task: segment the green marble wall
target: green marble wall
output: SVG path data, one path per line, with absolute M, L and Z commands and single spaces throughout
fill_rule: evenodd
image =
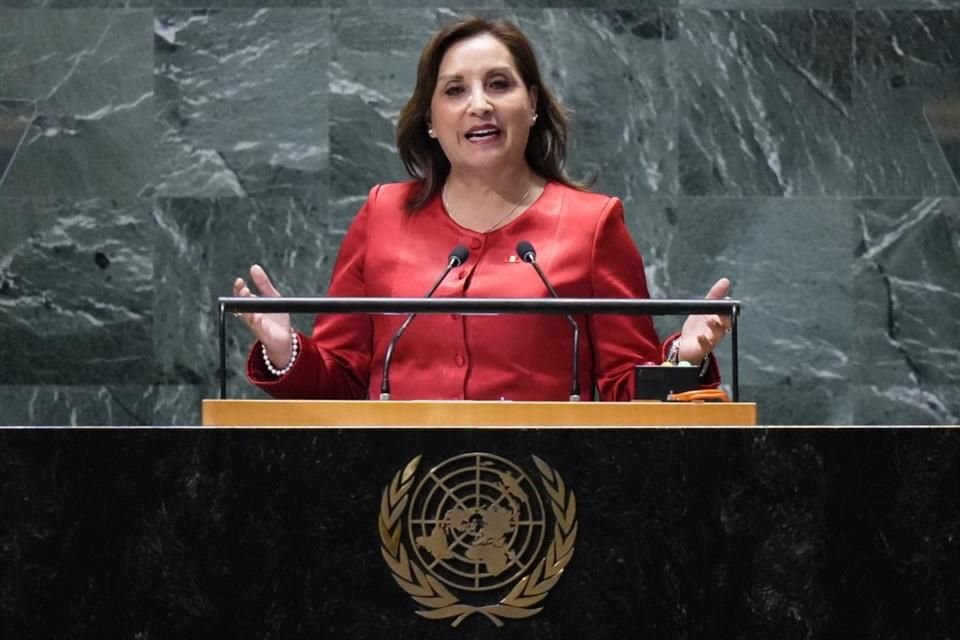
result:
M 960 1 L 733 1 L 453 2 L 443 9 L 422 9 L 412 2 L 225 2 L 73 1 L 0 0 L 0 261 L 0 424 L 196 424 L 200 398 L 215 394 L 216 352 L 214 301 L 253 260 L 262 263 L 289 295 L 323 294 L 342 234 L 372 184 L 404 178 L 393 147 L 393 125 L 412 85 L 417 54 L 432 30 L 467 10 L 511 17 L 532 37 L 556 93 L 575 111 L 571 173 L 600 176 L 596 189 L 623 197 L 634 237 L 645 257 L 654 296 L 700 296 L 719 275 L 730 275 L 743 302 L 741 354 L 743 397 L 759 401 L 761 422 L 780 424 L 959 423 L 960 407 Z M 238 374 L 249 337 L 233 322 L 228 332 L 231 396 L 257 396 Z

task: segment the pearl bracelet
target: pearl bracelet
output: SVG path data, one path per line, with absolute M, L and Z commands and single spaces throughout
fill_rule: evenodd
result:
M 290 371 L 294 364 L 298 355 L 300 347 L 300 342 L 297 334 L 291 327 L 290 331 L 291 341 L 291 355 L 289 360 L 285 367 L 281 369 L 277 369 L 271 361 L 267 353 L 266 347 L 261 342 L 261 349 L 264 363 L 268 371 L 276 377 L 280 377 Z

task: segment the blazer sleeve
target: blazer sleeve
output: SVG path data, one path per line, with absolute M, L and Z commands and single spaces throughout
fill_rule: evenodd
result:
M 274 397 L 286 399 L 365 399 L 368 394 L 370 363 L 372 344 L 372 324 L 369 316 L 364 314 L 320 314 L 315 319 L 312 335 L 308 336 L 298 332 L 302 350 L 290 371 L 278 378 L 269 373 L 263 362 L 259 341 L 255 343 L 247 359 L 247 375 L 251 382 Z M 332 297 L 366 297 L 365 270 L 369 220 L 379 189 L 377 185 L 371 191 L 368 198 L 345 235 L 332 273 L 328 294 Z
M 595 368 L 594 377 L 597 382 L 600 399 L 607 401 L 630 401 L 635 395 L 634 366 L 638 364 L 657 364 L 663 361 L 675 334 L 661 344 L 651 316 L 598 315 L 589 316 L 590 334 L 595 355 Z M 610 198 L 605 205 L 595 228 L 592 250 L 592 284 L 594 297 L 641 299 L 650 297 L 645 275 L 643 260 L 625 224 L 622 202 L 617 198 Z M 711 358 L 712 362 L 702 382 L 705 387 L 717 386 L 719 379 L 715 358 Z
M 595 363 L 594 379 L 597 383 L 600 399 L 607 401 L 629 401 L 634 395 L 633 367 L 637 364 L 654 363 L 660 356 L 660 342 L 651 318 L 647 316 L 596 314 L 588 318 Z M 642 259 L 626 227 L 621 200 L 611 197 L 606 202 L 594 230 L 591 254 L 591 280 L 593 297 L 601 298 L 649 298 Z

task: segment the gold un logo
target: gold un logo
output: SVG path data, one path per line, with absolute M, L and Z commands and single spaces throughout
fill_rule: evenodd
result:
M 558 581 L 573 554 L 577 531 L 575 495 L 567 491 L 561 476 L 541 459 L 531 456 L 548 499 L 545 505 L 537 484 L 512 461 L 487 453 L 468 453 L 451 458 L 430 469 L 416 482 L 421 456 L 417 456 L 395 475 L 390 485 L 384 489 L 379 518 L 382 553 L 398 585 L 422 607 L 416 614 L 434 620 L 452 619 L 454 628 L 472 614 L 481 614 L 500 627 L 504 618 L 517 619 L 531 617 L 542 610 L 541 603 Z

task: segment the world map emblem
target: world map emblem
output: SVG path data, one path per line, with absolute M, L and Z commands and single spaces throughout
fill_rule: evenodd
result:
M 504 618 L 528 618 L 543 610 L 542 604 L 572 558 L 577 533 L 576 502 L 573 492 L 567 490 L 560 474 L 537 456 L 530 456 L 538 473 L 531 476 L 515 463 L 497 455 L 475 452 L 453 457 L 418 473 L 422 456 L 417 456 L 398 472 L 383 493 L 379 521 L 382 553 L 398 585 L 423 608 L 415 612 L 426 618 L 438 620 L 451 619 L 454 627 L 470 616 L 478 613 L 500 627 Z

